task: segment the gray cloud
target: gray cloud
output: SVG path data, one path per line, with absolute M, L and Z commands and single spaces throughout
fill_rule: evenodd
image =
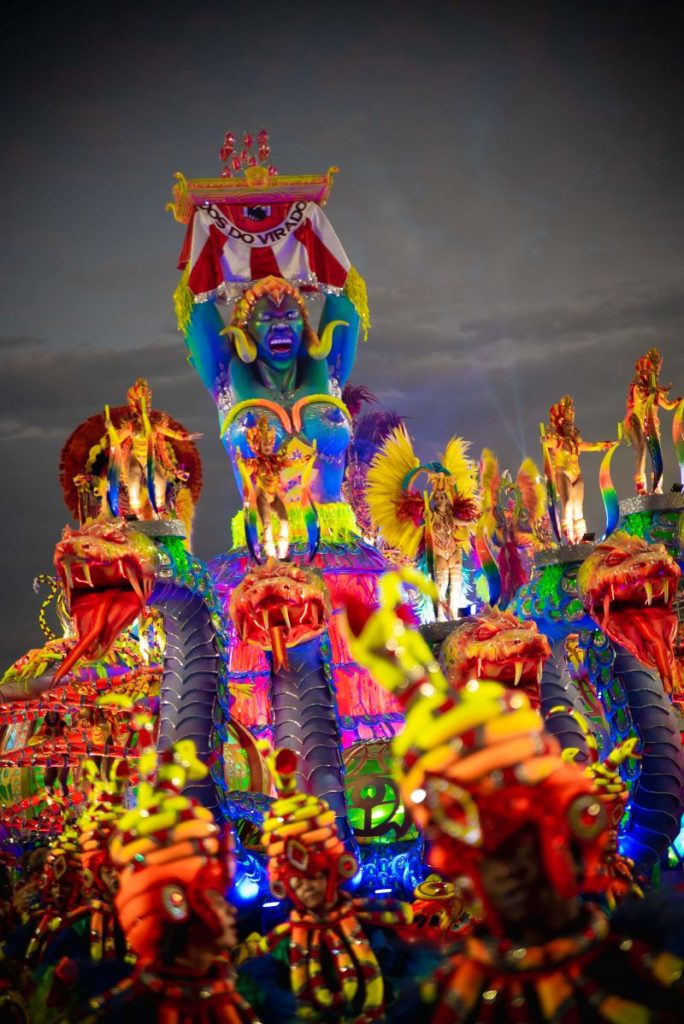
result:
M 538 423 L 565 390 L 575 394 L 580 428 L 589 439 L 614 435 L 635 358 L 654 343 L 665 353 L 664 377 L 684 389 L 684 203 L 681 190 L 684 132 L 682 118 L 681 5 L 608 0 L 599 5 L 442 3 L 375 5 L 353 0 L 325 11 L 305 0 L 286 12 L 264 0 L 256 37 L 253 11 L 217 0 L 136 4 L 68 0 L 58 8 L 40 3 L 41 33 L 16 3 L 0 40 L 3 95 L 12 98 L 3 124 L 0 379 L 0 447 L 5 485 L 0 491 L 5 549 L 2 586 L 5 630 L 0 639 L 0 663 L 38 640 L 31 578 L 48 567 L 65 514 L 57 483 L 60 447 L 75 425 L 107 404 L 121 403 L 132 380 L 143 374 L 152 382 L 156 404 L 206 436 L 199 442 L 206 472 L 195 541 L 203 558 L 225 548 L 236 497 L 211 402 L 188 364 L 175 326 L 171 299 L 183 230 L 165 211 L 175 169 L 200 176 L 218 173 L 217 149 L 224 130 L 269 127 L 276 166 L 292 174 L 342 165 L 327 211 L 351 258 L 367 279 L 375 328 L 360 351 L 354 376 L 408 416 L 420 455 L 431 458 L 453 432 L 498 450 L 503 464 L 515 468 L 523 454 L 538 455 Z M 588 502 L 594 522 L 601 524 L 594 483 L 597 458 L 587 455 Z M 629 488 L 630 454 L 621 450 L 615 460 L 621 489 Z
M 47 344 L 47 339 L 28 335 L 5 335 L 0 337 L 0 350 L 33 348 Z

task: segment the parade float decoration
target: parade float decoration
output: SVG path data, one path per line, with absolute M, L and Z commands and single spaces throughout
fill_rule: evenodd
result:
M 544 663 L 550 655 L 550 648 L 546 637 L 539 633 L 534 622 L 518 620 L 510 611 L 502 611 L 495 607 L 466 618 L 448 633 L 440 648 L 440 663 L 451 688 L 455 690 L 463 688 L 471 678 L 486 678 L 525 693 L 532 707 L 539 707 L 539 689 L 542 678 Z
M 53 803 L 43 801 L 55 783 L 80 783 L 79 765 L 85 757 L 136 759 L 150 738 L 165 747 L 177 738 L 195 738 L 205 758 L 215 764 L 216 783 L 205 784 L 203 796 L 210 806 L 217 806 L 215 792 L 268 788 L 268 774 L 250 733 L 229 719 L 231 695 L 221 675 L 227 643 L 221 613 L 206 566 L 188 550 L 194 508 L 201 486 L 201 466 L 193 437 L 166 414 L 151 408 L 149 385 L 140 379 L 129 391 L 129 405 L 110 408 L 79 425 L 63 448 L 60 477 L 65 500 L 79 527 L 66 527 L 54 553 L 56 574 L 50 590 L 60 592 L 59 608 L 65 635 L 49 639 L 44 648 L 30 652 L 11 667 L 0 682 L 3 720 L 7 722 L 0 757 L 12 782 L 11 816 L 24 828 L 49 831 L 56 824 Z M 135 717 L 143 716 L 148 734 L 144 741 Z
M 178 175 L 171 211 L 187 230 L 178 266 L 183 274 L 174 298 L 190 361 L 217 406 L 220 435 L 234 471 L 244 508 L 232 521 L 233 550 L 210 561 L 209 567 L 228 630 L 227 678 L 229 685 L 250 681 L 251 693 L 236 700 L 231 714 L 256 735 L 293 748 L 300 758 L 300 782 L 334 807 L 341 836 L 356 850 L 345 805 L 345 763 L 367 762 L 365 747 L 371 742 L 382 765 L 388 764 L 388 743 L 402 718 L 397 706 L 350 657 L 339 623 L 339 610 L 350 593 L 372 606 L 378 577 L 388 566 L 385 556 L 363 536 L 342 491 L 352 443 L 353 417 L 342 397 L 354 364 L 359 337 L 368 335 L 369 318 L 364 283 L 351 264 L 325 212 L 335 169 L 324 175 L 284 176 L 267 167 L 257 152 L 230 164 L 222 178 L 193 180 Z M 364 879 L 381 887 L 398 855 L 411 890 L 420 877 L 410 865 L 419 852 L 412 832 L 401 829 L 401 809 L 396 809 L 376 848 L 365 850 Z M 373 789 L 382 805 L 390 781 Z M 375 826 L 388 817 L 386 808 L 377 806 Z
M 376 609 L 380 582 L 390 565 L 421 563 L 437 585 L 428 589 L 409 571 L 406 619 L 442 619 L 423 628 L 454 692 L 483 672 L 538 704 L 550 732 L 586 767 L 612 746 L 638 741 L 615 765 L 631 794 L 620 828 L 620 849 L 642 873 L 651 869 L 679 829 L 683 769 L 675 702 L 680 681 L 675 630 L 684 502 L 680 491 L 660 494 L 658 409 L 675 406 L 658 380 L 660 361 L 652 352 L 637 364 L 625 429 L 642 460 L 641 437 L 652 456 L 653 491 L 619 503 L 611 479 L 611 462 L 619 441 L 586 445 L 575 426 L 573 400 L 567 396 L 553 407 L 543 437 L 545 484 L 531 459 L 524 460 L 515 480 L 486 448 L 478 472 L 461 437 L 453 436 L 439 460 L 421 464 L 401 417 L 378 407 L 369 390 L 349 382 L 360 340 L 370 326 L 365 290 L 324 211 L 334 174 L 281 176 L 270 163 L 267 136 L 238 154 L 223 146 L 224 174 L 212 179 L 177 178 L 171 210 L 186 231 L 175 303 L 190 362 L 212 397 L 243 508 L 231 520 L 231 548 L 205 564 L 191 550 L 192 519 L 202 482 L 196 436 L 166 413 L 153 408 L 149 384 L 137 379 L 122 406 L 109 406 L 77 427 L 63 449 L 60 475 L 66 503 L 77 525 L 67 527 L 55 550 L 55 576 L 46 581 L 57 602 L 60 630 L 14 664 L 0 681 L 0 782 L 4 817 L 15 836 L 54 833 L 66 801 L 79 801 L 81 761 L 125 757 L 131 764 L 130 791 L 139 786 L 138 761 L 148 745 L 164 751 L 190 740 L 210 771 L 189 781 L 189 795 L 237 827 L 237 903 L 268 898 L 261 830 L 274 792 L 259 740 L 296 753 L 298 786 L 330 807 L 338 836 L 361 867 L 352 884 L 380 893 L 408 896 L 425 876 L 423 840 L 407 810 L 392 740 L 405 718 L 402 703 L 354 655 L 342 624 L 344 608 Z M 586 537 L 579 455 L 604 449 L 599 476 L 607 524 L 598 546 Z M 464 610 L 463 562 L 468 555 L 482 578 L 475 614 L 455 622 Z M 676 453 L 684 466 L 683 401 L 672 418 Z
M 392 431 L 375 457 L 368 472 L 366 491 L 371 520 L 388 544 L 413 561 L 422 558 L 437 587 L 437 620 L 446 621 L 458 618 L 466 599 L 463 588 L 463 555 L 470 545 L 471 525 L 479 516 L 476 467 L 467 456 L 469 443 L 458 437 L 452 437 L 437 461 L 423 464 L 415 454 L 408 431 L 402 424 Z M 422 473 L 427 475 L 427 491 L 417 489 L 417 482 Z
M 340 832 L 351 849 L 357 848 L 345 801 L 345 762 L 354 778 L 354 811 L 365 841 L 363 880 L 371 889 L 397 884 L 409 893 L 420 879 L 420 840 L 404 817 L 390 773 L 389 742 L 402 718 L 391 698 L 350 657 L 339 623 L 339 608 L 351 592 L 371 606 L 377 578 L 388 566 L 383 554 L 363 539 L 341 492 L 353 420 L 340 396 L 353 365 L 358 337 L 369 327 L 365 291 L 322 210 L 333 175 L 286 178 L 253 163 L 241 176 L 197 183 L 178 179 L 173 210 L 189 227 L 182 258 L 184 273 L 176 298 L 192 363 L 216 400 L 222 438 L 229 453 L 244 505 L 233 521 L 233 549 L 206 566 L 189 551 L 191 519 L 201 479 L 193 436 L 167 414 L 153 409 L 148 384 L 137 381 L 124 407 L 109 407 L 80 426 L 65 446 L 61 483 L 78 528 L 67 527 L 55 553 L 56 576 L 69 618 L 69 634 L 49 672 L 26 672 L 18 686 L 13 672 L 0 689 L 13 715 L 18 704 L 65 708 L 70 727 L 73 680 L 85 670 L 98 680 L 85 699 L 103 715 L 126 722 L 135 741 L 152 739 L 163 752 L 177 741 L 192 740 L 212 771 L 189 786 L 194 797 L 238 826 L 240 868 L 236 892 L 243 901 L 264 892 L 265 874 L 251 854 L 272 787 L 255 737 L 276 738 L 295 748 L 301 759 L 301 781 L 335 807 Z M 121 694 L 106 659 L 151 614 L 160 625 L 162 641 L 152 704 L 141 703 L 133 685 Z M 17 766 L 52 765 L 53 749 L 16 757 Z M 57 753 L 58 779 L 72 767 L 68 733 Z M 124 755 L 125 748 L 109 739 L 104 756 Z M 314 329 L 314 304 L 323 295 L 324 308 Z M 141 730 L 131 728 L 136 718 L 146 720 Z
M 676 485 L 670 495 L 645 495 L 619 502 L 611 478 L 611 462 L 618 442 L 600 444 L 606 449 L 598 476 L 607 520 L 602 541 L 555 545 L 537 553 L 532 579 L 517 592 L 513 609 L 520 618 L 533 620 L 551 642 L 552 654 L 544 666 L 541 683 L 541 707 L 549 728 L 566 747 L 576 748 L 584 759 L 591 758 L 579 721 L 590 711 L 577 683 L 577 659 L 568 659 L 568 643 L 580 654 L 585 673 L 601 705 L 605 730 L 593 714 L 598 745 L 615 744 L 637 736 L 642 759 L 626 758 L 619 770 L 631 788 L 629 805 L 620 832 L 621 849 L 645 872 L 653 867 L 679 832 L 682 811 L 681 790 L 684 768 L 677 710 L 669 694 L 678 688 L 679 670 L 675 660 L 676 600 L 682 552 L 678 537 L 684 503 Z M 558 478 L 544 437 L 550 520 L 558 523 Z M 682 453 L 681 438 L 674 447 L 679 457 Z

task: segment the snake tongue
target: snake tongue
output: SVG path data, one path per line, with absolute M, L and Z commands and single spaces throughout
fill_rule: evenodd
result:
M 82 657 L 90 661 L 101 658 L 107 653 L 119 634 L 130 625 L 140 613 L 144 603 L 134 591 L 113 588 L 108 590 L 92 591 L 79 591 L 74 596 L 72 607 L 72 615 L 78 634 L 78 640 L 58 669 L 53 678 L 53 684 L 63 678 Z
M 282 626 L 272 626 L 269 631 L 273 661 L 273 666 L 275 671 L 279 671 L 283 668 L 287 669 L 289 666 L 286 646 L 284 640 L 284 630 Z
M 623 611 L 612 610 L 608 619 L 603 628 L 610 638 L 623 645 L 641 662 L 659 672 L 665 688 L 669 692 L 677 685 L 676 668 L 671 652 L 677 628 L 677 615 L 671 608 L 651 605 L 644 608 L 633 607 Z

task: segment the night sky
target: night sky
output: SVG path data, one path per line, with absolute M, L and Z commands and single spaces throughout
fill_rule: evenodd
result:
M 270 129 L 273 160 L 282 173 L 310 173 L 341 165 L 327 212 L 350 257 L 367 280 L 374 327 L 353 377 L 406 416 L 422 457 L 433 459 L 453 432 L 498 450 L 502 464 L 516 469 L 523 455 L 539 457 L 538 424 L 563 392 L 575 394 L 579 427 L 587 439 L 614 437 L 635 359 L 655 343 L 665 354 L 664 379 L 684 392 L 683 5 L 658 0 L 549 3 L 434 2 L 203 2 L 6 3 L 0 51 L 3 114 L 0 362 L 3 556 L 0 668 L 41 641 L 32 578 L 51 569 L 53 547 L 68 517 L 57 482 L 60 447 L 75 425 L 107 404 L 121 404 L 134 377 L 145 374 L 153 386 L 155 404 L 205 436 L 200 442 L 206 480 L 196 523 L 195 549 L 205 559 L 225 549 L 237 500 L 211 401 L 186 361 L 171 302 L 183 229 L 164 211 L 176 169 L 192 177 L 219 174 L 218 150 L 225 131 Z M 590 527 L 601 529 L 596 479 L 598 455 L 585 461 Z M 614 460 L 623 497 L 630 487 L 631 452 L 619 450 Z M 665 486 L 675 478 L 671 457 Z

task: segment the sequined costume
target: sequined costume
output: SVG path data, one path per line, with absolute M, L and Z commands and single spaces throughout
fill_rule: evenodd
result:
M 586 523 L 583 510 L 584 494 L 584 484 L 579 461 L 581 452 L 604 451 L 611 447 L 613 442 L 587 442 L 583 440 L 575 423 L 574 403 L 571 396 L 567 395 L 550 408 L 548 429 L 544 437 L 544 443 L 550 455 L 555 481 L 561 507 L 561 528 L 566 541 L 573 544 L 581 542 L 586 532 Z
M 128 415 L 115 426 L 108 407 L 105 408 L 105 424 L 107 433 L 93 450 L 90 464 L 86 466 L 85 480 L 90 475 L 99 452 L 108 449 L 109 455 L 108 479 L 118 478 L 126 486 L 130 512 L 137 517 L 152 518 L 167 511 L 167 488 L 170 483 L 185 484 L 190 475 L 179 463 L 173 443 L 194 441 L 202 435 L 172 428 L 168 415 L 162 413 L 152 416 L 152 395 L 148 382 L 140 377 L 128 391 Z M 108 486 L 107 496 L 112 514 L 117 515 L 119 511 L 115 487 Z
M 437 615 L 440 620 L 455 619 L 464 600 L 462 589 L 462 553 L 469 545 L 472 526 L 479 515 L 475 464 L 467 457 L 469 443 L 458 437 L 451 438 L 437 462 L 420 464 L 406 427 L 402 423 L 391 432 L 374 458 L 367 475 L 367 498 L 371 519 L 388 545 L 396 548 L 409 559 L 424 557 L 437 585 Z M 428 490 L 421 492 L 414 489 L 416 480 L 422 472 L 427 474 Z
M 662 355 L 657 348 L 651 348 L 644 356 L 638 359 L 635 365 L 635 373 L 629 387 L 626 404 L 626 410 L 623 425 L 625 432 L 634 449 L 635 461 L 634 483 L 638 494 L 648 493 L 645 468 L 647 448 L 654 446 L 659 448 L 660 434 L 659 409 L 673 410 L 682 402 L 681 398 L 669 399 L 671 384 L 663 385 L 658 381 L 663 359 Z M 658 470 L 654 467 L 653 493 L 662 493 L 662 466 Z

